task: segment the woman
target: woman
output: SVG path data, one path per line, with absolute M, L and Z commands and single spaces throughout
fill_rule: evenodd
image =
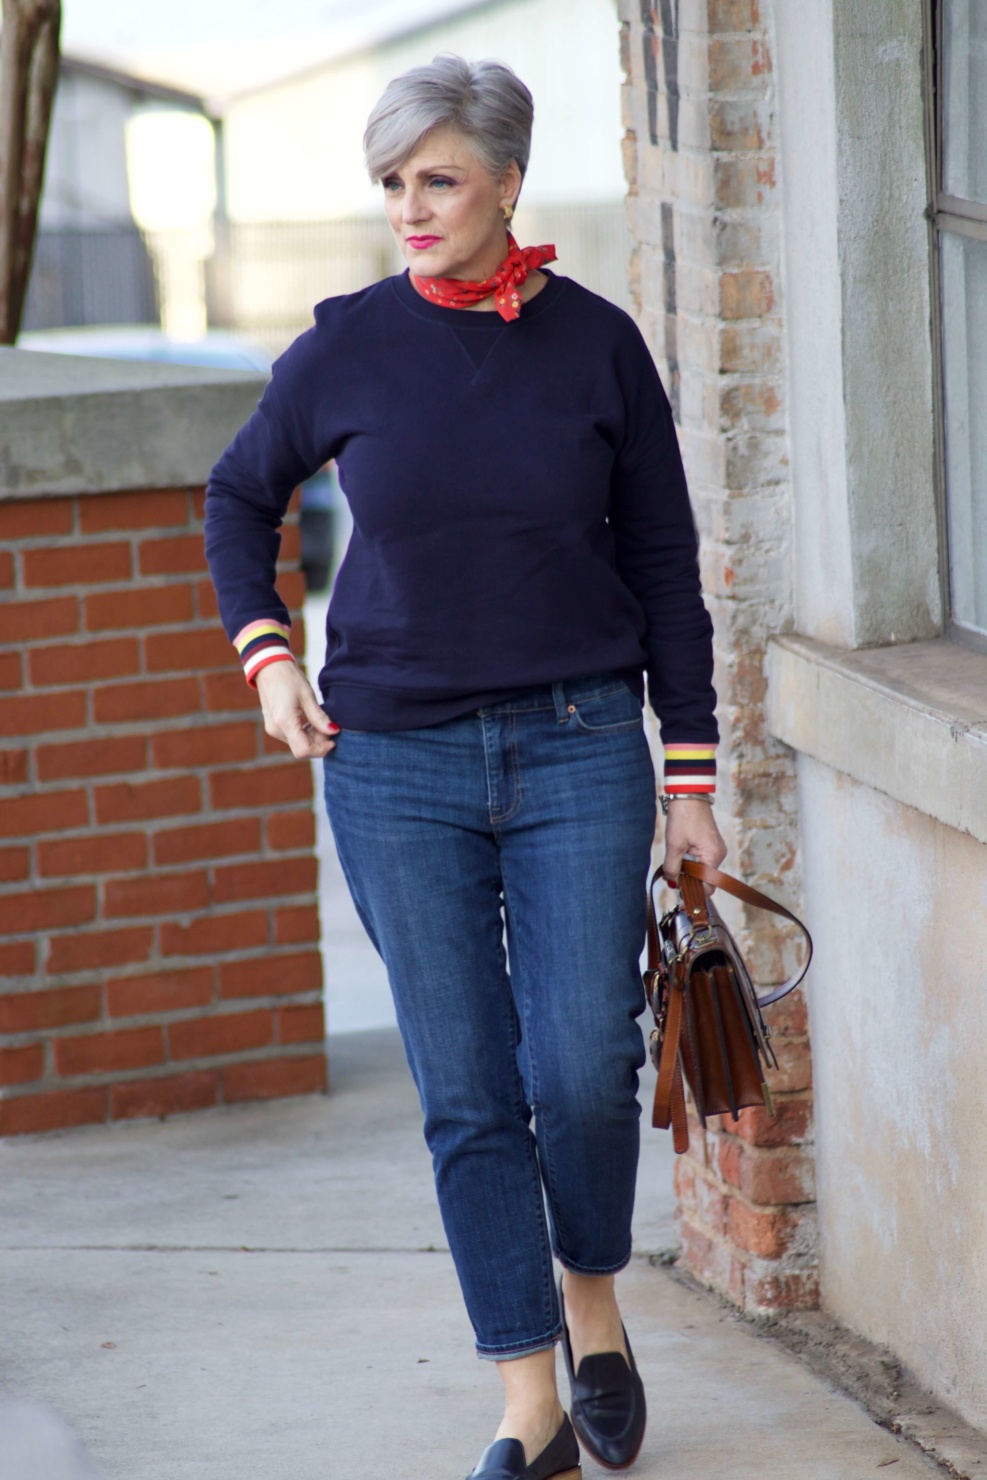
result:
M 387 967 L 401 1032 L 422 1103 L 441 1211 L 481 1357 L 496 1361 L 506 1394 L 503 1422 L 471 1474 L 479 1480 L 559 1480 L 580 1475 L 578 1443 L 556 1393 L 554 1347 L 561 1338 L 571 1378 L 573 1423 L 585 1448 L 614 1469 L 632 1464 L 644 1434 L 645 1398 L 616 1304 L 613 1275 L 627 1263 L 639 1136 L 636 1074 L 643 1061 L 639 956 L 644 934 L 644 882 L 655 823 L 655 782 L 642 723 L 643 671 L 666 744 L 666 872 L 674 878 L 686 851 L 716 866 L 727 852 L 711 813 L 716 738 L 710 623 L 700 595 L 695 530 L 668 404 L 641 336 L 625 313 L 544 267 L 553 248 L 519 249 L 507 230 L 528 161 L 533 102 L 507 67 L 443 56 L 392 81 L 368 121 L 366 157 L 409 271 L 315 308 L 315 325 L 281 357 L 257 411 L 213 471 L 207 502 L 207 549 L 224 624 L 262 703 L 266 728 L 299 758 L 324 757 L 326 805 L 354 903 Z M 288 614 L 273 589 L 279 525 L 293 487 L 334 457 L 355 525 L 330 606 L 321 706 L 288 652 Z M 557 1293 L 551 1255 L 564 1269 Z

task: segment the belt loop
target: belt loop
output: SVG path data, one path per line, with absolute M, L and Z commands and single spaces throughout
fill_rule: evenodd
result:
M 569 717 L 564 690 L 564 684 L 560 681 L 552 684 L 552 693 L 556 716 L 559 723 L 563 723 L 567 721 Z

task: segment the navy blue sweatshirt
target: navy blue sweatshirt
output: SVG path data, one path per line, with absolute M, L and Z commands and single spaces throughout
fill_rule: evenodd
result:
M 712 628 L 700 593 L 696 534 L 670 408 L 645 343 L 630 316 L 570 280 L 554 276 L 509 324 L 494 312 L 453 311 L 421 298 L 406 273 L 316 306 L 314 324 L 279 359 L 258 408 L 212 471 L 206 502 L 206 550 L 225 630 L 242 654 L 249 679 L 271 658 L 286 657 L 288 614 L 274 586 L 280 523 L 294 487 L 334 458 L 355 526 L 329 606 L 321 689 L 325 710 L 343 729 L 395 730 L 437 723 L 533 686 L 613 669 L 641 694 L 644 669 L 665 745 L 711 753 L 717 738 L 712 681 Z M 683 773 L 710 766 L 683 753 Z

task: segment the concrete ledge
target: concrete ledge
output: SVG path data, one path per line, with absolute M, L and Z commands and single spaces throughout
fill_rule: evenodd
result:
M 987 656 L 944 640 L 857 651 L 833 648 L 795 634 L 773 640 L 768 649 L 768 722 L 772 733 L 790 747 L 987 844 Z
M 213 464 L 254 409 L 267 378 L 250 372 L 67 356 L 0 347 L 0 500 L 120 490 L 203 485 Z

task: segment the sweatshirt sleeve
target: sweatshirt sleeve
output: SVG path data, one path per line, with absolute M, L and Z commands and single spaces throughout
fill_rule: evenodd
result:
M 635 325 L 623 347 L 619 366 L 626 420 L 612 478 L 610 520 L 618 572 L 641 606 L 646 622 L 647 677 L 650 701 L 660 723 L 665 754 L 665 792 L 711 796 L 715 789 L 717 730 L 713 682 L 712 623 L 702 598 L 698 560 L 698 539 L 671 410 L 655 366 Z
M 255 687 L 258 672 L 272 662 L 293 661 L 289 646 L 290 617 L 275 588 L 276 564 L 281 542 L 280 528 L 293 490 L 328 460 L 315 445 L 299 446 L 299 432 L 282 410 L 276 365 L 274 379 L 268 385 L 257 408 L 213 469 L 207 484 L 205 520 L 205 552 L 218 601 L 221 621 L 241 660 L 248 683 Z

